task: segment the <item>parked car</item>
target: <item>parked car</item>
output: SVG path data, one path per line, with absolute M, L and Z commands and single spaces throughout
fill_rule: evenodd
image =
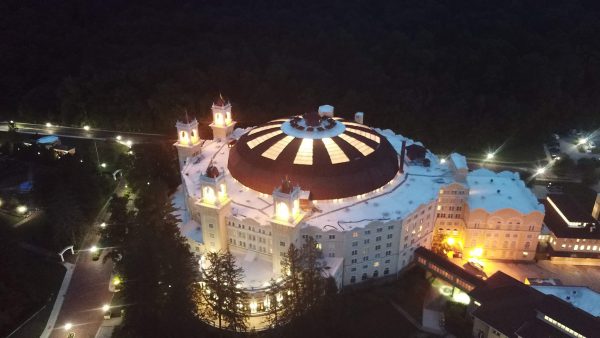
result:
M 483 264 L 481 262 L 474 258 L 470 258 L 468 261 L 468 264 L 477 270 L 481 272 L 485 271 L 484 270 Z

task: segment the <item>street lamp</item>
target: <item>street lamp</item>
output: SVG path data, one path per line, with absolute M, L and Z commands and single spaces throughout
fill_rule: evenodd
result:
M 131 140 L 127 140 L 126 143 L 127 146 L 130 147 L 132 146 L 132 141 Z
M 101 167 L 104 168 L 106 168 L 107 164 L 105 163 L 101 163 Z
M 105 228 L 106 226 L 106 222 L 102 222 L 100 225 L 101 228 Z
M 108 311 L 110 308 L 111 307 L 107 304 L 104 304 L 102 307 L 102 311 L 104 312 L 108 312 Z
M 26 213 L 28 209 L 27 206 L 23 205 L 21 205 L 17 207 L 16 210 L 18 213 L 22 214 Z
M 64 325 L 64 327 L 65 331 L 69 331 L 73 326 L 72 323 L 68 322 Z
M 95 245 L 94 245 L 90 248 L 90 252 L 92 253 L 96 253 L 98 251 L 98 247 Z
M 440 161 L 441 164 L 445 164 L 446 163 L 446 159 L 444 158 L 443 157 Z
M 577 145 L 583 145 L 587 143 L 588 141 L 588 139 L 584 137 L 585 138 L 580 138 L 578 141 Z
M 52 125 L 50 122 L 48 122 L 44 125 L 49 128 L 53 126 Z
M 494 153 L 489 152 L 488 154 L 487 152 L 486 159 L 489 160 L 490 160 L 494 158 Z
M 87 131 L 91 130 L 90 129 L 90 126 L 88 125 L 84 125 L 83 129 Z
M 538 168 L 537 167 L 536 173 L 537 175 L 541 175 L 545 173 L 546 172 L 546 168 L 542 167 Z
M 120 135 L 117 135 L 116 138 L 119 142 L 122 138 Z

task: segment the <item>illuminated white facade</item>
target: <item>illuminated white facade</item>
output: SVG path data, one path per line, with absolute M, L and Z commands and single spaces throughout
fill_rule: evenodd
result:
M 260 289 L 271 277 L 276 278 L 280 275 L 281 261 L 290 244 L 301 245 L 304 237 L 311 236 L 316 239 L 326 261 L 334 269 L 328 270 L 343 286 L 370 279 L 396 274 L 412 262 L 414 250 L 420 246 L 430 248 L 437 216 L 442 208 L 451 206 L 455 201 L 445 201 L 448 192 L 460 186 L 462 202 L 478 206 L 465 210 L 475 214 L 479 209 L 490 210 L 489 206 L 473 201 L 470 194 L 488 195 L 497 193 L 475 188 L 470 175 L 491 175 L 500 182 L 516 179 L 489 172 L 469 173 L 465 166 L 455 160 L 442 161 L 430 151 L 426 153 L 426 163 L 399 159 L 403 145 L 419 144 L 389 130 L 372 129 L 362 124 L 364 115 L 359 113 L 355 122 L 333 117 L 333 106 L 323 106 L 318 110 L 321 121 L 312 133 L 309 116 L 303 119 L 297 117 L 275 120 L 256 128 L 236 129 L 229 101 L 213 105 L 213 139 L 190 141 L 185 138 L 197 125 L 176 124 L 180 138 L 177 144 L 188 213 L 201 229 L 201 240 L 189 240 L 197 254 L 207 251 L 230 250 L 246 272 L 246 287 Z M 393 165 L 402 167 L 382 185 L 367 192 L 340 198 L 312 198 L 318 191 L 286 180 L 284 175 L 275 178 L 281 183 L 261 193 L 239 182 L 243 179 L 231 174 L 231 152 L 241 143 L 249 150 L 256 152 L 257 161 L 271 161 L 273 168 L 285 160 L 298 167 L 315 170 L 315 175 L 319 175 L 318 163 L 325 157 L 329 169 L 349 164 L 359 155 L 368 160 L 380 155 L 380 144 L 390 146 Z M 534 210 L 539 207 L 526 187 L 514 187 L 513 194 Z M 502 209 L 503 202 L 499 200 L 494 204 Z M 376 176 L 377 162 L 371 167 Z M 250 166 L 242 166 L 243 170 L 251 170 Z M 364 184 L 348 180 L 348 184 Z M 460 226 L 466 226 L 463 216 Z M 512 204 L 504 203 L 508 209 Z M 457 160 L 462 156 L 454 154 Z

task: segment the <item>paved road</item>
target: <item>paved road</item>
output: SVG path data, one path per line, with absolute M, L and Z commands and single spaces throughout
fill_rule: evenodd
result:
M 117 136 L 121 136 L 121 142 L 131 141 L 133 143 L 147 143 L 168 140 L 165 135 L 139 132 L 127 132 L 111 130 L 97 129 L 94 128 L 88 129 L 77 127 L 58 126 L 58 125 L 47 126 L 42 124 L 36 124 L 20 122 L 14 122 L 18 132 L 26 134 L 53 135 L 68 138 L 77 138 L 99 140 L 116 140 Z M 8 122 L 0 122 L 0 131 L 8 131 Z
M 101 307 L 105 304 L 110 304 L 113 294 L 108 290 L 113 264 L 110 260 L 102 264 L 102 257 L 97 261 L 92 260 L 92 255 L 89 251 L 83 250 L 78 253 L 75 269 L 54 328 L 50 338 L 65 338 L 71 332 L 75 333 L 75 338 L 94 338 L 103 321 L 103 313 Z M 88 248 L 97 243 L 99 239 L 93 228 L 84 241 L 82 248 Z M 96 222 L 97 223 L 107 220 L 106 209 L 108 202 L 98 216 Z M 121 181 L 115 192 L 121 194 L 124 188 L 124 182 Z M 68 331 L 64 330 L 65 323 L 70 323 L 74 326 Z

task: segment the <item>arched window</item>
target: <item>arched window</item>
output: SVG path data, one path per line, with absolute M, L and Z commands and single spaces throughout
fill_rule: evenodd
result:
M 356 281 L 356 277 L 355 276 L 351 276 L 350 283 L 355 283 Z
M 373 277 L 376 278 L 377 278 L 379 274 L 378 270 L 375 270 L 373 273 Z
M 363 273 L 361 279 L 363 281 L 367 279 L 367 273 Z

